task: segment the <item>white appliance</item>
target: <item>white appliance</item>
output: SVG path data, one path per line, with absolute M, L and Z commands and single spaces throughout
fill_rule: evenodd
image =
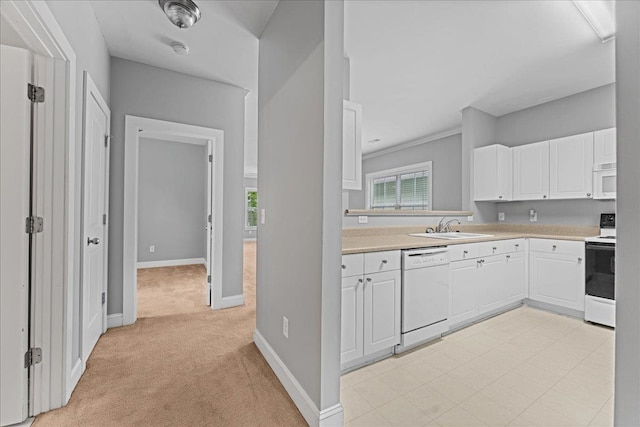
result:
M 586 239 L 585 288 L 585 320 L 591 322 L 615 327 L 615 251 L 616 239 L 615 214 L 601 214 L 600 225 L 600 235 Z
M 401 343 L 396 348 L 397 353 L 404 351 L 433 339 L 440 337 L 448 328 L 447 321 L 449 314 L 449 262 L 448 249 L 444 247 L 429 248 L 403 251 L 402 260 L 402 305 L 401 328 Z
M 594 192 L 593 199 L 616 199 L 616 163 L 604 163 L 595 165 L 593 174 L 594 178 L 593 189 L 594 187 Z

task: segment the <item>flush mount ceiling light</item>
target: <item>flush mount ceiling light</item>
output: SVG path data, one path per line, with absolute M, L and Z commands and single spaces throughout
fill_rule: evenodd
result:
M 201 12 L 195 3 L 191 0 L 159 0 L 159 4 L 162 9 L 170 21 L 179 28 L 184 29 L 192 27 L 201 17 Z
M 608 0 L 573 0 L 574 4 L 584 17 L 597 35 L 603 43 L 607 42 L 615 38 L 615 16 L 614 9 L 615 5 L 614 1 Z

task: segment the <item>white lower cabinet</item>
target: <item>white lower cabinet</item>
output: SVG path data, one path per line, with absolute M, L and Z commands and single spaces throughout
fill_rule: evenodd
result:
M 358 364 L 359 360 L 366 361 L 367 357 L 378 352 L 391 349 L 400 342 L 401 294 L 400 251 L 388 251 L 375 253 L 359 254 L 364 264 L 364 274 L 342 278 L 341 365 Z M 346 257 L 350 257 L 353 262 L 353 255 L 343 256 L 343 265 L 347 265 Z M 386 272 L 385 268 L 395 268 Z
M 473 259 L 450 263 L 450 324 L 455 325 L 476 317 L 478 314 L 478 272 L 479 260 Z
M 365 275 L 364 286 L 364 355 L 371 354 L 394 346 L 400 343 L 400 331 L 401 305 L 400 301 L 401 295 L 400 270 Z
M 479 314 L 483 314 L 498 309 L 505 304 L 506 298 L 506 255 L 498 255 L 481 259 L 479 265 L 478 274 L 479 272 L 479 279 L 478 308 Z
M 524 300 L 526 287 L 526 259 L 524 250 L 524 239 L 514 240 L 478 243 L 465 245 L 466 254 L 482 254 L 482 245 L 489 243 L 490 248 L 495 255 L 484 256 L 450 263 L 450 324 L 453 328 L 480 318 L 484 314 L 497 311 L 504 307 Z
M 363 300 L 363 280 L 362 276 L 342 278 L 341 330 L 341 363 L 346 363 L 360 358 L 364 356 L 363 325 L 364 321 L 363 312 L 364 307 Z
M 530 251 L 530 280 L 529 299 L 584 312 L 585 283 L 584 250 L 584 243 L 559 241 L 558 244 L 562 243 L 567 250 L 558 253 L 553 250 L 543 252 L 535 251 Z M 555 250 L 560 250 L 554 246 Z
M 526 267 L 526 259 L 525 252 L 516 252 L 505 255 L 506 263 L 506 303 L 509 304 L 521 301 L 526 297 L 527 282 Z

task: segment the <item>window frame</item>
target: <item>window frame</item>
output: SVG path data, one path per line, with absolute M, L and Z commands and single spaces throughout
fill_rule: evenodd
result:
M 251 192 L 255 192 L 257 196 L 257 188 L 255 187 L 245 187 L 245 199 L 244 203 L 245 207 L 245 230 L 248 231 L 257 230 L 257 217 L 258 209 L 257 204 L 255 208 L 256 210 L 256 225 L 254 226 L 249 225 L 248 220 L 249 209 L 248 194 Z
M 428 193 L 428 210 L 433 210 L 433 177 L 432 160 L 420 163 L 414 164 L 396 168 L 387 169 L 366 174 L 365 178 L 366 184 L 366 205 L 367 209 L 375 209 L 371 207 L 372 197 L 372 184 L 374 180 L 394 176 L 398 177 L 405 174 L 427 171 L 429 176 L 427 189 Z M 396 203 L 393 208 L 388 208 L 394 210 L 401 210 L 398 201 L 398 194 L 401 190 L 399 185 L 396 185 Z

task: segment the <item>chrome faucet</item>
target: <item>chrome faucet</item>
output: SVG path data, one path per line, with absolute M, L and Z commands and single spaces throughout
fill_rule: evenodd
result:
M 434 231 L 439 233 L 446 232 L 451 232 L 451 228 L 450 227 L 451 223 L 455 221 L 459 225 L 462 223 L 457 219 L 452 219 L 446 222 L 444 222 L 444 221 L 446 217 L 443 217 L 439 222 Z

